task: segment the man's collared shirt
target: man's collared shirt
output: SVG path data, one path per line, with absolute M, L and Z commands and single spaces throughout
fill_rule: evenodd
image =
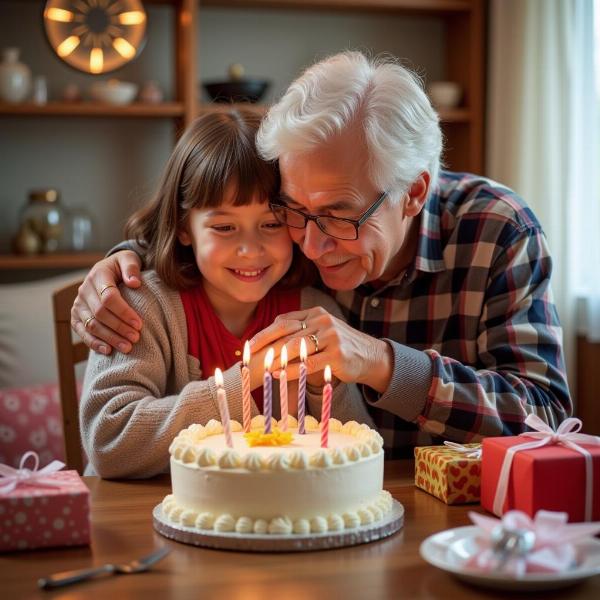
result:
M 442 171 L 437 185 L 422 210 L 416 258 L 408 270 L 380 288 L 366 284 L 354 290 L 334 293 L 351 326 L 375 337 L 388 340 L 395 352 L 395 368 L 389 388 L 381 397 L 366 389 L 366 396 L 372 401 L 370 411 L 384 439 L 388 459 L 412 455 L 412 447 L 448 439 L 469 442 L 491 435 L 512 435 L 525 431 L 524 419 L 533 412 L 554 427 L 572 412 L 562 350 L 562 333 L 550 289 L 552 263 L 543 231 L 534 214 L 514 192 L 490 180 L 469 174 Z M 433 381 L 416 417 L 400 399 L 404 384 L 410 389 L 410 370 L 402 367 L 402 356 L 407 347 L 425 352 L 431 361 Z

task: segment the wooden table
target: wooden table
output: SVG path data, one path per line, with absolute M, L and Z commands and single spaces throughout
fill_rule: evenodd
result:
M 0 555 L 0 596 L 7 599 L 28 598 L 67 598 L 73 600 L 98 598 L 116 600 L 135 598 L 178 598 L 245 600 L 293 600 L 323 598 L 330 600 L 385 598 L 426 598 L 431 599 L 506 598 L 508 594 L 471 587 L 424 562 L 418 552 L 421 541 L 431 534 L 444 529 L 471 524 L 466 514 L 473 506 L 448 506 L 413 486 L 413 461 L 386 462 L 385 486 L 405 507 L 405 525 L 403 531 L 379 542 L 335 550 L 299 553 L 262 554 L 210 550 L 181 544 L 166 539 L 153 531 L 151 511 L 171 489 L 168 476 L 142 481 L 105 481 L 94 477 L 84 478 L 91 491 L 92 513 L 92 545 L 88 548 L 41 550 Z M 125 561 L 150 552 L 162 544 L 172 548 L 171 554 L 148 573 L 99 579 L 52 591 L 38 591 L 36 583 L 40 576 L 63 570 L 88 567 L 112 561 Z M 553 593 L 543 593 L 544 598 L 600 599 L 600 575 L 574 587 Z M 539 598 L 540 594 L 529 594 L 528 598 Z

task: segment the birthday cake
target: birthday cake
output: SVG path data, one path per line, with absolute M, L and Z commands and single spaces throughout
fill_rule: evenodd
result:
M 330 418 L 327 447 L 322 449 L 320 425 L 313 417 L 305 417 L 306 434 L 299 434 L 297 420 L 289 416 L 287 431 L 282 433 L 273 419 L 273 433 L 266 442 L 262 433 L 264 429 L 264 417 L 258 416 L 252 420 L 250 433 L 244 433 L 239 423 L 231 421 L 233 447 L 228 447 L 221 423 L 213 420 L 205 426 L 195 424 L 180 432 L 170 446 L 170 460 L 172 491 L 162 502 L 162 514 L 169 522 L 203 532 L 275 535 L 302 535 L 349 530 L 383 520 L 392 510 L 393 501 L 391 495 L 383 489 L 383 440 L 377 432 L 354 421 L 344 423 Z

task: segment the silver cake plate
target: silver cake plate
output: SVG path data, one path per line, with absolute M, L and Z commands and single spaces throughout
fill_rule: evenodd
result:
M 307 551 L 338 548 L 372 542 L 389 536 L 400 530 L 404 523 L 404 508 L 400 502 L 393 500 L 392 511 L 383 519 L 375 523 L 337 532 L 313 533 L 304 535 L 296 534 L 285 535 L 275 534 L 250 534 L 203 531 L 170 522 L 162 512 L 161 503 L 153 509 L 153 526 L 156 531 L 167 538 L 192 545 L 216 549 L 256 552 L 291 551 Z

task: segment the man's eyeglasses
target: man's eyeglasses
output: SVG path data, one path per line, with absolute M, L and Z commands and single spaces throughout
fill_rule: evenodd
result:
M 388 191 L 384 191 L 378 198 L 358 219 L 343 218 L 323 215 L 314 215 L 308 214 L 280 203 L 271 202 L 270 207 L 276 218 L 279 222 L 293 228 L 300 229 L 306 228 L 308 221 L 314 221 L 322 232 L 331 237 L 344 240 L 356 240 L 359 236 L 359 228 L 379 207 L 383 202 L 388 194 Z

